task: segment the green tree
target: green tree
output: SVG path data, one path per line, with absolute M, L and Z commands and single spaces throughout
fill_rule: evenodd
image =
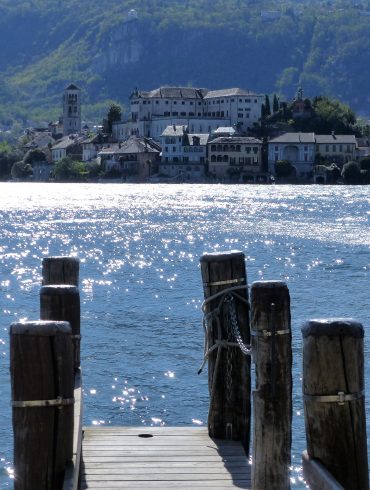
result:
M 270 116 L 271 114 L 271 109 L 269 96 L 266 93 L 265 98 L 265 114 L 266 116 Z
M 15 162 L 12 167 L 11 170 L 11 174 L 13 178 L 18 179 L 26 179 L 30 178 L 33 174 L 33 170 L 31 165 L 21 160 L 22 161 Z
M 292 176 L 295 170 L 291 163 L 287 160 L 278 160 L 280 161 L 275 162 L 275 174 L 277 178 L 286 178 Z
M 85 180 L 88 173 L 85 162 L 74 161 L 69 157 L 65 157 L 55 163 L 54 174 L 55 180 L 60 181 L 81 181 Z
M 279 110 L 279 102 L 278 98 L 276 94 L 274 94 L 273 101 L 273 113 L 277 113 Z
M 11 176 L 11 170 L 14 163 L 19 162 L 22 158 L 22 152 L 17 149 L 12 147 L 6 142 L 2 142 L 0 145 L 0 180 L 8 180 Z
M 122 113 L 122 109 L 120 105 L 112 103 L 110 107 L 107 114 L 107 130 L 110 135 L 112 132 L 112 125 L 113 123 L 121 120 Z
M 354 185 L 362 183 L 362 179 L 361 168 L 359 163 L 354 161 L 351 161 L 344 164 L 341 175 L 343 179 L 346 184 Z
M 24 157 L 23 160 L 26 164 L 28 164 L 32 165 L 36 163 L 46 162 L 47 158 L 45 153 L 41 150 L 36 148 L 37 149 L 32 149 L 27 152 Z

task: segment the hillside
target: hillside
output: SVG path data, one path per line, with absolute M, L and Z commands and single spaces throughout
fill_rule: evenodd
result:
M 108 0 L 92 0 L 88 3 L 74 0 L 3 0 L 0 9 L 0 42 L 7 48 L 0 51 L 0 126 L 11 125 L 14 119 L 25 125 L 27 118 L 39 123 L 59 116 L 61 93 L 68 82 L 73 81 L 83 89 L 86 119 L 103 115 L 110 100 L 125 102 L 134 87 L 149 89 L 164 84 L 177 84 L 199 86 L 210 88 L 239 86 L 265 93 L 276 92 L 290 99 L 301 84 L 306 95 L 326 94 L 338 98 L 360 113 L 369 114 L 368 71 L 370 48 L 370 2 L 354 2 L 335 0 L 330 2 L 233 0 L 125 0 L 119 2 Z

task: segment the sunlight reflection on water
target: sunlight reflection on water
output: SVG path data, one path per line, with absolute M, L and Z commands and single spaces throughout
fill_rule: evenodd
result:
M 370 191 L 366 188 L 304 186 L 138 185 L 24 184 L 0 184 L 0 222 L 2 233 L 0 244 L 0 392 L 2 400 L 0 426 L 1 449 L 0 487 L 8 486 L 11 467 L 11 422 L 8 365 L 8 328 L 11 322 L 23 318 L 38 319 L 38 298 L 42 258 L 47 255 L 75 255 L 81 259 L 82 340 L 82 360 L 85 388 L 85 423 L 98 425 L 111 424 L 152 425 L 201 425 L 206 423 L 208 398 L 206 374 L 198 378 L 196 373 L 202 359 L 203 339 L 200 308 L 202 292 L 198 259 L 204 251 L 242 250 L 246 253 L 249 283 L 262 279 L 282 279 L 287 281 L 291 293 L 294 361 L 294 412 L 292 478 L 295 489 L 302 486 L 300 455 L 304 447 L 303 409 L 301 398 L 301 344 L 300 327 L 305 319 L 321 316 L 356 316 L 368 329 L 370 312 L 368 308 Z M 369 374 L 369 360 L 367 355 L 366 368 Z

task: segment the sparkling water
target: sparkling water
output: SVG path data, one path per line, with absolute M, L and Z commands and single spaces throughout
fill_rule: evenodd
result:
M 316 317 L 354 317 L 365 326 L 365 359 L 366 381 L 369 386 L 370 264 L 370 187 L 324 186 L 202 185 L 67 184 L 1 183 L 0 188 L 0 483 L 1 488 L 12 487 L 12 433 L 11 424 L 8 329 L 11 322 L 39 318 L 39 295 L 42 257 L 54 255 L 74 255 L 81 259 L 80 284 L 82 315 L 82 340 L 81 359 L 84 381 L 84 424 L 89 425 L 206 425 L 208 405 L 207 374 L 196 375 L 204 353 L 201 306 L 203 296 L 198 258 L 205 252 L 239 250 L 245 252 L 249 285 L 255 280 L 274 279 L 286 281 L 291 293 L 293 342 L 293 417 L 292 487 L 302 488 L 301 453 L 305 446 L 301 382 L 302 345 L 300 327 L 305 320 Z M 367 402 L 367 416 L 369 424 L 370 413 Z

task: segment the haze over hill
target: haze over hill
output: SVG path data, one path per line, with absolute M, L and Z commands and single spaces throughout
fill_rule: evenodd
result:
M 211 88 L 233 87 L 238 86 L 264 93 L 276 93 L 292 98 L 300 84 L 306 96 L 325 94 L 338 98 L 360 113 L 369 113 L 369 89 L 368 78 L 370 50 L 370 3 L 335 0 L 328 2 L 233 0 L 92 0 L 88 3 L 74 0 L 3 0 L 0 9 L 0 40 L 3 48 L 0 52 L 0 126 L 10 125 L 12 120 L 45 122 L 59 115 L 61 94 L 67 83 L 72 81 L 81 87 L 84 95 L 85 117 L 102 116 L 111 100 L 126 102 L 133 88 L 149 89 L 162 85 L 188 85 Z

